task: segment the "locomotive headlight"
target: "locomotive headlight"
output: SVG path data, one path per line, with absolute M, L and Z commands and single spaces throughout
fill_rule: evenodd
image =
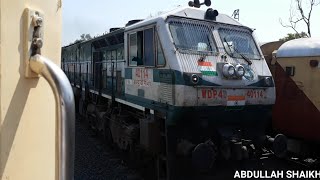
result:
M 265 77 L 264 80 L 265 85 L 267 86 L 271 86 L 272 85 L 272 81 L 271 77 Z
M 245 72 L 245 70 L 243 66 L 239 64 L 237 66 L 236 64 L 235 71 L 237 77 L 241 77 L 244 76 Z
M 224 65 L 223 68 L 223 75 L 226 77 L 230 77 L 234 76 L 235 72 L 235 67 L 231 64 L 228 63 Z
M 191 82 L 194 84 L 198 84 L 199 80 L 199 76 L 195 74 L 192 74 L 191 77 Z

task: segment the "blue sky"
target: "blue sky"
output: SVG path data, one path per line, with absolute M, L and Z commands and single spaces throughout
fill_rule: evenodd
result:
M 115 0 L 111 1 L 103 0 L 65 0 L 63 3 L 63 32 L 62 41 L 64 46 L 74 41 L 79 38 L 81 34 L 86 33 L 90 34 L 93 36 L 104 33 L 112 27 L 122 27 L 131 19 L 143 19 L 160 11 L 167 11 L 175 8 L 180 5 L 183 6 L 187 5 L 188 0 L 160 0 L 156 1 L 148 0 Z M 282 27 L 279 22 L 280 17 L 286 23 L 290 13 L 291 0 L 212 0 L 212 8 L 217 9 L 221 13 L 226 14 L 231 16 L 235 9 L 240 9 L 240 23 L 255 29 L 255 34 L 258 39 L 258 41 L 263 42 L 273 41 L 283 37 L 288 33 L 293 33 L 294 31 L 288 28 Z M 320 4 L 314 8 L 311 21 L 311 29 L 312 37 L 320 37 Z M 301 24 L 298 29 L 300 31 L 307 31 L 304 24 Z

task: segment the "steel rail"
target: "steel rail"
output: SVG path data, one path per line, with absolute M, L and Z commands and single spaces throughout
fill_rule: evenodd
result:
M 75 110 L 74 97 L 73 93 L 72 88 L 68 79 L 60 67 L 59 67 L 50 60 L 38 54 L 31 56 L 29 64 L 32 71 L 43 76 L 48 82 L 54 94 L 56 105 L 56 131 L 55 129 L 56 137 L 55 144 L 56 152 L 56 159 L 58 162 L 56 165 L 56 179 L 63 180 L 70 180 L 74 179 L 74 160 L 75 138 Z

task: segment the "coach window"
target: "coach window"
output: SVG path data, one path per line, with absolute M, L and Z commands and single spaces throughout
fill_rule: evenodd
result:
M 294 76 L 295 74 L 295 67 L 293 66 L 287 66 L 285 67 L 286 71 L 286 74 L 289 76 Z
M 111 60 L 111 51 L 106 51 L 106 60 Z
M 123 60 L 123 47 L 119 48 L 117 50 L 117 60 Z
M 116 50 L 112 50 L 111 53 L 111 60 L 116 60 L 117 56 Z
M 102 60 L 107 60 L 107 56 L 106 51 L 102 51 Z

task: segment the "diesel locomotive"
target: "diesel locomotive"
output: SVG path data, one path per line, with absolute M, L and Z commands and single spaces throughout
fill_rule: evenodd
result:
M 154 157 L 158 178 L 176 179 L 180 172 L 181 164 L 198 172 L 208 171 L 221 159 L 244 159 L 249 157 L 262 147 L 265 139 L 265 131 L 270 121 L 272 106 L 275 102 L 275 86 L 273 78 L 259 46 L 253 34 L 253 30 L 241 24 L 232 18 L 211 8 L 204 10 L 198 9 L 201 5 L 199 1 L 189 2 L 189 7 L 181 7 L 154 17 L 143 20 L 131 20 L 123 27 L 110 29 L 109 33 L 89 40 L 62 47 L 62 69 L 67 75 L 73 87 L 76 98 L 76 111 L 87 119 L 91 127 L 102 133 L 106 140 L 133 156 L 137 156 L 139 151 Z M 207 0 L 203 4 L 210 6 L 211 2 Z

